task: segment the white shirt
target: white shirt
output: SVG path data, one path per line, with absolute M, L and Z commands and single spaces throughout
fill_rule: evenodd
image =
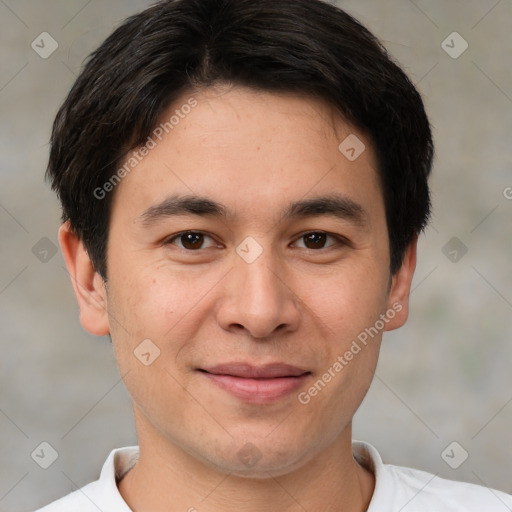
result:
M 367 512 L 512 512 L 512 495 L 478 485 L 447 480 L 423 471 L 391 465 L 383 463 L 379 454 L 373 446 L 365 442 L 353 441 L 354 458 L 375 474 L 375 489 Z M 117 483 L 136 463 L 139 451 L 138 446 L 130 446 L 112 450 L 103 466 L 99 479 L 36 511 L 41 512 L 111 512 L 132 512 L 118 491 Z

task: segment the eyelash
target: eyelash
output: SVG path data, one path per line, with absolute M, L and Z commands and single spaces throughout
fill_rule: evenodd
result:
M 322 231 L 309 231 L 303 233 L 296 238 L 297 241 L 308 235 L 313 234 L 322 234 L 327 236 L 336 240 L 338 245 L 348 245 L 348 241 L 341 236 Z M 175 234 L 163 241 L 163 245 L 174 245 L 173 242 L 175 240 L 186 234 L 194 234 L 203 235 L 213 240 L 213 237 L 204 232 L 200 231 L 194 231 L 188 230 Z M 333 245 L 326 247 L 318 249 L 314 249 L 304 248 L 307 250 L 315 252 L 319 252 L 324 250 L 328 250 L 336 246 L 334 243 Z M 177 247 L 182 250 L 190 253 L 199 252 L 201 249 L 192 250 L 181 247 Z

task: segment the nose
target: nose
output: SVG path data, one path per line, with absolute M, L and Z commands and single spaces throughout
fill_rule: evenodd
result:
M 299 299 L 294 292 L 289 272 L 283 270 L 284 266 L 279 264 L 278 258 L 272 255 L 272 251 L 268 248 L 254 261 L 249 263 L 237 255 L 235 257 L 234 267 L 223 280 L 222 295 L 218 302 L 217 313 L 217 321 L 222 328 L 229 331 L 237 331 L 246 330 L 252 337 L 262 339 L 298 329 L 300 318 Z

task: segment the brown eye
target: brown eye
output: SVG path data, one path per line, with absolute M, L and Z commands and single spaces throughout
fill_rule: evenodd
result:
M 304 236 L 305 243 L 308 248 L 313 249 L 323 248 L 327 237 L 325 233 L 311 233 Z
M 342 244 L 344 242 L 338 237 L 322 232 L 312 232 L 302 235 L 298 240 L 303 240 L 306 249 L 311 249 L 315 250 L 329 248 L 337 243 L 332 244 L 329 246 L 325 246 L 327 239 L 331 238 L 331 239 L 335 240 L 338 244 Z
M 200 232 L 186 231 L 188 232 L 181 233 L 174 236 L 167 241 L 166 244 L 174 244 L 175 239 L 181 241 L 181 248 L 190 251 L 194 251 L 202 248 L 205 238 L 212 238 Z

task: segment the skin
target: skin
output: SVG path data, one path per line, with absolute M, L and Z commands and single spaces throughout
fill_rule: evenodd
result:
M 410 244 L 399 272 L 390 277 L 389 241 L 375 155 L 368 137 L 351 127 L 320 100 L 289 94 L 260 93 L 243 87 L 217 87 L 193 92 L 198 104 L 115 188 L 107 252 L 108 286 L 95 271 L 81 242 L 66 223 L 59 230 L 60 243 L 80 307 L 80 323 L 90 333 L 100 336 L 110 333 L 121 375 L 132 398 L 140 451 L 138 463 L 117 485 L 121 494 L 132 510 L 157 512 L 173 510 L 224 511 L 365 511 L 374 490 L 374 475 L 354 460 L 351 447 L 351 422 L 370 385 L 378 359 L 382 331 L 376 336 L 307 404 L 299 403 L 298 392 L 307 391 L 350 346 L 353 340 L 396 303 L 402 308 L 383 330 L 393 330 L 405 324 L 408 313 L 408 298 L 416 260 L 416 239 Z M 212 384 L 197 367 L 242 360 L 257 365 L 282 361 L 311 371 L 299 389 L 271 403 L 250 403 Z M 139 215 L 171 194 L 208 196 L 233 211 L 232 219 L 187 215 L 165 218 L 144 229 Z M 347 197 L 365 209 L 365 224 L 326 215 L 279 220 L 279 212 L 291 202 L 335 192 Z M 365 143 L 366 150 L 352 163 L 337 148 L 350 133 Z M 146 367 L 133 353 L 144 339 L 150 339 L 160 350 L 159 357 Z M 247 263 L 235 250 L 250 235 L 263 251 L 253 263 Z M 194 248 L 175 234 L 190 230 L 206 234 Z M 328 237 L 317 247 L 306 241 L 304 233 L 330 233 L 344 240 Z M 240 457 L 240 450 L 249 443 L 258 461 L 249 467 Z M 193 94 L 179 101 L 161 118 L 166 119 Z

